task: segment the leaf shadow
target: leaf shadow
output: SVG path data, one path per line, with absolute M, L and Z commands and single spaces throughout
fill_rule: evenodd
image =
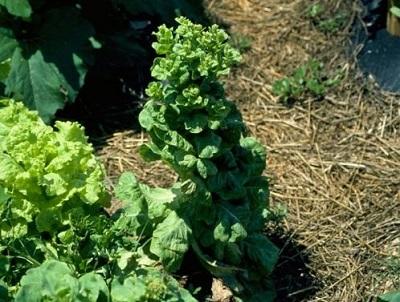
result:
M 277 294 L 276 302 L 293 302 L 310 301 L 312 298 L 322 286 L 322 282 L 318 279 L 310 268 L 310 254 L 306 246 L 300 244 L 296 235 L 295 232 L 278 229 L 268 234 L 270 239 L 281 251 L 279 259 L 272 276 L 274 281 Z

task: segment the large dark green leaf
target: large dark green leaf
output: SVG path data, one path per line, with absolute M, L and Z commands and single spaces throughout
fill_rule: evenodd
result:
M 231 243 L 240 241 L 247 237 L 247 232 L 245 228 L 243 223 L 247 218 L 249 214 L 249 210 L 245 207 L 235 206 L 237 207 L 232 206 L 228 203 L 222 203 L 218 205 L 218 222 L 214 230 L 214 239 L 222 243 L 232 242 Z
M 32 13 L 32 9 L 30 5 L 28 0 L 0 0 L 0 5 L 4 6 L 10 14 L 20 17 L 30 17 L 31 13 Z
M 8 288 L 6 284 L 0 280 L 0 301 L 10 301 L 8 293 Z
M 66 102 L 74 100 L 78 91 L 83 84 L 86 71 L 86 63 L 91 60 L 89 49 L 89 38 L 94 34 L 94 30 L 90 24 L 80 16 L 79 10 L 74 8 L 65 8 L 48 11 L 43 17 L 44 23 L 35 39 L 17 42 L 15 37 L 4 29 L 0 30 L 0 42 L 5 41 L 4 45 L 0 43 L 0 53 L 7 52 L 8 56 L 2 59 L 7 59 L 14 48 L 10 72 L 6 82 L 6 94 L 11 95 L 15 98 L 23 100 L 28 107 L 39 111 L 41 117 L 46 121 L 50 121 L 57 110 L 63 107 Z
M 7 60 L 0 62 L 0 81 L 4 81 L 7 78 L 11 68 L 11 59 L 7 59 Z
M 197 137 L 196 138 L 195 142 L 198 155 L 201 158 L 211 158 L 215 156 L 220 150 L 220 148 L 222 141 L 221 137 L 220 137 L 212 132 L 211 132 L 204 135 Z
M 245 245 L 247 254 L 250 259 L 261 269 L 266 272 L 271 273 L 278 259 L 279 254 L 279 250 L 268 238 L 261 234 L 254 234 L 245 239 Z
M 42 52 L 38 50 L 26 60 L 22 54 L 22 50 L 18 48 L 13 55 L 11 69 L 9 76 L 6 81 L 6 93 L 17 99 L 23 100 L 26 105 L 31 109 L 39 111 L 41 116 L 44 120 L 49 121 L 52 115 L 60 108 L 62 108 L 67 100 L 68 95 L 74 95 L 71 85 L 70 87 L 56 66 L 52 63 L 48 63 L 44 60 Z
M 191 231 L 189 227 L 183 219 L 177 216 L 176 212 L 171 212 L 163 222 L 159 224 L 153 233 L 153 237 L 151 242 L 150 251 L 159 257 L 164 266 L 168 271 L 173 272 L 179 269 L 185 254 L 189 248 L 189 242 L 191 234 Z
M 2 62 L 12 57 L 13 54 L 15 50 L 18 45 L 18 43 L 15 38 L 11 30 L 4 28 L 0 27 L 0 61 Z
M 11 68 L 11 58 L 14 51 L 18 44 L 16 40 L 15 40 L 11 31 L 5 28 L 0 28 L 0 96 L 5 95 L 5 87 L 4 82 L 8 76 Z M 1 19 L 1 14 L 0 17 Z
M 240 144 L 243 149 L 238 155 L 241 159 L 243 164 L 250 175 L 260 175 L 264 170 L 266 165 L 265 160 L 266 162 L 266 152 L 264 146 L 253 137 L 247 137 L 241 139 Z
M 137 236 L 146 235 L 149 226 L 148 208 L 146 200 L 136 179 L 133 173 L 125 172 L 120 177 L 116 190 L 116 194 L 117 198 L 124 202 L 124 206 L 118 214 L 118 218 L 115 222 L 113 229 L 119 233 L 126 235 L 132 235 Z

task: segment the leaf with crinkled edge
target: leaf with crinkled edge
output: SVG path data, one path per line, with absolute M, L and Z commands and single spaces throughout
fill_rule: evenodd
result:
M 216 78 L 228 74 L 231 66 L 239 62 L 241 57 L 239 52 L 226 43 L 228 39 L 228 35 L 216 25 L 210 26 L 206 32 L 201 25 L 193 23 L 184 17 L 180 17 L 176 19 L 179 25 L 174 32 L 164 26 L 161 27 L 156 35 L 158 41 L 152 45 L 159 55 L 165 55 L 165 58 L 157 59 L 152 69 L 152 76 L 159 80 L 174 79 L 179 79 L 180 84 L 185 83 L 189 78 L 190 73 L 194 77 L 205 77 Z M 188 65 L 187 71 L 183 68 Z M 171 48 L 172 41 L 175 42 Z
M 199 157 L 205 159 L 211 158 L 218 154 L 220 152 L 220 148 L 222 141 L 221 137 L 211 132 L 204 135 L 197 136 L 195 140 L 196 150 Z
M 151 225 L 148 213 L 148 205 L 134 174 L 130 172 L 125 172 L 120 177 L 115 190 L 116 197 L 123 202 L 123 206 L 114 216 L 116 220 L 112 228 L 119 234 L 124 234 L 124 236 L 130 235 L 135 236 L 148 235 L 148 228 L 151 228 Z
M 15 302 L 39 302 L 43 301 L 88 302 L 105 302 L 109 301 L 109 291 L 107 285 L 102 277 L 94 273 L 89 273 L 84 275 L 78 279 L 74 277 L 74 273 L 70 267 L 65 263 L 54 260 L 48 260 L 36 268 L 30 269 L 27 273 L 21 280 L 21 285 L 15 297 Z
M 249 171 L 250 175 L 260 175 L 266 167 L 266 154 L 265 147 L 256 139 L 252 137 L 245 137 L 240 140 L 240 145 L 244 148 L 243 152 L 239 152 L 238 156 L 246 167 L 247 171 Z
M 144 184 L 138 182 L 134 174 L 130 172 L 124 172 L 120 178 L 116 190 L 116 196 L 124 202 L 124 207 L 128 208 L 132 206 L 136 203 L 146 202 L 145 207 L 148 208 L 148 215 L 151 220 L 167 217 L 168 213 L 167 209 L 174 202 L 176 195 L 172 190 L 160 188 L 152 188 Z
M 4 144 L 4 139 L 14 125 L 21 123 L 34 122 L 38 122 L 39 118 L 37 114 L 33 111 L 29 111 L 22 103 L 18 102 L 8 99 L 0 99 L 0 148 L 2 148 L 2 144 Z
M 250 259 L 264 271 L 270 273 L 271 273 L 278 259 L 279 253 L 279 249 L 265 236 L 261 234 L 253 234 L 245 239 L 244 243 L 246 252 Z
M 103 278 L 99 275 L 92 272 L 86 274 L 79 278 L 79 292 L 76 299 L 77 302 L 105 302 L 110 301 L 110 296 L 108 287 L 106 283 Z
M 170 212 L 167 218 L 157 226 L 153 233 L 150 247 L 150 251 L 154 254 L 159 257 L 166 270 L 173 272 L 177 271 L 179 269 L 185 254 L 188 250 L 191 236 L 191 230 L 187 223 L 174 212 Z
M 50 260 L 45 262 L 39 267 L 28 270 L 27 274 L 21 279 L 21 286 L 15 297 L 15 302 L 42 302 L 44 297 L 45 297 L 54 301 L 58 300 L 69 301 L 73 302 L 79 291 L 79 281 L 73 277 L 71 270 L 66 263 Z
M 100 207 L 108 205 L 109 197 L 104 184 L 104 169 L 100 162 L 95 158 L 93 148 L 87 141 L 83 128 L 76 123 L 63 122 L 57 122 L 55 130 L 45 125 L 36 112 L 27 110 L 22 104 L 11 100 L 0 100 L 0 185 L 13 201 L 12 211 L 18 221 L 14 227 L 19 227 L 22 218 L 27 221 L 32 220 L 32 216 L 44 211 L 37 221 L 37 227 L 42 231 L 57 230 L 52 228 L 56 225 L 60 226 L 68 221 L 58 221 L 45 218 L 49 210 L 58 212 L 60 210 L 53 207 L 60 207 L 65 202 L 74 198 L 79 198 L 80 202 L 88 204 L 96 204 Z
M 66 122 L 56 122 L 55 128 L 59 130 L 55 134 L 55 140 L 59 145 L 57 157 L 52 160 L 47 166 L 46 171 L 52 173 L 58 173 L 67 184 L 67 190 L 73 192 L 75 187 L 80 199 L 89 204 L 100 203 L 105 206 L 108 205 L 108 197 L 103 182 L 105 172 L 103 167 L 95 157 L 93 147 L 89 144 L 85 135 L 83 127 L 76 123 Z
M 150 236 L 154 226 L 164 220 L 168 215 L 173 207 L 176 197 L 172 190 L 160 188 L 152 188 L 144 184 L 139 183 L 133 173 L 129 172 L 125 172 L 121 176 L 115 191 L 117 198 L 123 201 L 123 206 L 119 212 L 113 228 L 119 232 L 124 232 L 138 237 L 145 236 Z

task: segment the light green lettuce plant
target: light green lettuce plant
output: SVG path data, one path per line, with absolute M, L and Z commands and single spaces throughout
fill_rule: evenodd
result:
M 93 148 L 88 143 L 81 126 L 76 123 L 64 122 L 57 122 L 55 126 L 56 131 L 45 125 L 35 112 L 30 111 L 20 103 L 9 100 L 0 100 L 0 186 L 9 197 L 9 201 L 0 204 L 0 214 L 8 215 L 1 220 L 0 229 L 1 237 L 26 235 L 28 224 L 34 220 L 37 231 L 53 233 L 68 224 L 69 217 L 64 208 L 70 208 L 79 203 L 91 205 L 107 206 L 109 199 L 104 183 L 104 169 L 93 154 Z
M 102 301 L 125 302 L 152 302 L 156 301 L 183 302 L 191 302 L 196 301 L 189 292 L 183 289 L 173 277 L 166 274 L 156 262 L 146 257 L 138 244 L 139 240 L 131 235 L 132 220 L 137 218 L 139 222 L 141 217 L 132 211 L 110 217 L 102 207 L 109 205 L 109 197 L 104 184 L 104 168 L 94 155 L 93 147 L 88 143 L 81 126 L 75 123 L 56 122 L 55 129 L 45 125 L 36 112 L 30 111 L 21 104 L 10 100 L 0 100 L 0 301 L 37 302 L 43 301 L 88 302 Z

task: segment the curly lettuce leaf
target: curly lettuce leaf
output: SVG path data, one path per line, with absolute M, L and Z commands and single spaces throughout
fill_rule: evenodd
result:
M 21 104 L 12 100 L 0 100 L 0 185 L 11 200 L 11 210 L 8 215 L 9 221 L 16 220 L 13 227 L 17 227 L 24 218 L 28 223 L 35 217 L 38 230 L 52 232 L 58 229 L 56 227 L 68 223 L 68 217 L 61 215 L 62 207 L 68 201 L 77 199 L 83 204 L 103 206 L 108 205 L 109 197 L 104 184 L 104 168 L 95 157 L 93 147 L 88 143 L 82 127 L 76 123 L 64 122 L 57 122 L 54 129 L 45 125 L 36 112 L 30 111 Z M 5 209 L 3 205 L 0 213 L 0 217 L 4 217 Z M 5 230 L 3 222 L 1 230 Z

